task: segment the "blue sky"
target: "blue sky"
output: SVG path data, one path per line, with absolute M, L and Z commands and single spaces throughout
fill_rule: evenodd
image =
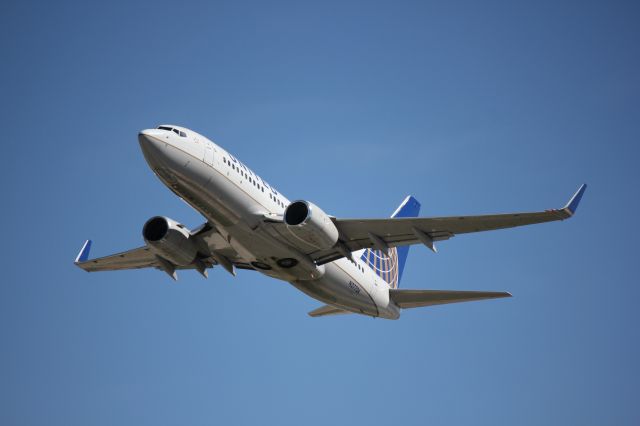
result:
M 181 2 L 8 2 L 0 14 L 0 108 L 3 134 L 3 264 L 0 285 L 0 423 L 8 425 L 357 424 L 454 425 L 639 424 L 638 213 L 640 93 L 640 12 L 636 2 Z M 436 256 L 423 247 L 412 247 L 401 284 L 405 288 L 505 290 L 514 298 L 406 311 L 398 322 L 355 316 L 311 320 L 305 313 L 320 304 L 285 284 L 245 271 L 234 279 L 217 268 L 206 282 L 196 273 L 182 273 L 177 284 L 158 271 L 86 274 L 71 264 L 85 237 L 94 239 L 93 255 L 102 255 L 141 244 L 141 226 L 149 217 L 162 213 L 194 227 L 203 219 L 169 192 L 150 172 L 137 145 L 137 130 L 168 122 L 188 126 L 221 144 L 291 199 L 309 199 L 340 218 L 388 216 L 408 193 L 422 201 L 422 215 L 480 214 L 561 207 L 582 182 L 590 184 L 576 217 L 567 222 L 457 237 L 441 244 Z

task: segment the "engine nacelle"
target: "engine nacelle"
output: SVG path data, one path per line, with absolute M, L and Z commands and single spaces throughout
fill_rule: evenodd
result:
M 333 222 L 328 215 L 317 206 L 309 201 L 299 200 L 291 203 L 286 209 L 284 213 L 284 222 L 291 231 L 295 235 L 309 244 L 319 249 L 327 249 L 332 247 L 338 242 L 339 234 L 338 230 Z
M 189 231 L 181 224 L 169 218 L 160 216 L 156 216 L 148 220 L 145 224 L 142 231 L 143 237 L 148 246 L 158 255 L 177 266 L 183 266 L 191 264 L 196 257 L 198 251 L 195 242 L 190 237 Z

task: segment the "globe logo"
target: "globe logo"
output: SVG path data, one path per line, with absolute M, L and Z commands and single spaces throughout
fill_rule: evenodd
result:
M 373 269 L 379 277 L 389 284 L 390 288 L 398 288 L 399 274 L 397 248 L 389 248 L 388 252 L 389 256 L 385 255 L 382 251 L 378 250 L 366 249 L 361 257 L 361 259 Z

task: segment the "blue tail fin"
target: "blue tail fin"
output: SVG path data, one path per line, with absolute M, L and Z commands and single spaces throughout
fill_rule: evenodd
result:
M 379 250 L 366 249 L 360 258 L 383 279 L 392 288 L 398 288 L 409 251 L 409 246 L 401 246 L 388 249 L 389 257 Z M 419 213 L 421 205 L 413 196 L 408 196 L 390 217 L 417 217 Z

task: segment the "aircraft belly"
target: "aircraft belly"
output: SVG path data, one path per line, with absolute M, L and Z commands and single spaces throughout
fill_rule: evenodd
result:
M 297 288 L 320 301 L 341 307 L 350 311 L 372 316 L 389 316 L 385 305 L 380 309 L 376 301 L 380 302 L 380 296 L 373 285 L 368 285 L 367 280 L 360 280 L 348 273 L 349 265 L 340 265 L 341 261 L 334 262 L 319 266 L 305 260 L 294 250 L 262 228 L 258 218 L 270 211 L 258 201 L 260 194 L 252 194 L 252 187 L 242 188 L 242 182 L 235 182 L 216 168 L 190 153 L 177 148 L 169 148 L 165 162 L 154 169 L 159 178 L 176 194 L 206 217 L 209 221 L 228 235 L 228 242 L 241 257 L 254 265 L 254 269 L 268 276 L 290 282 Z M 297 258 L 298 264 L 289 268 L 282 268 L 276 262 L 284 258 Z M 255 267 L 256 262 L 268 265 L 268 269 Z
M 338 265 L 334 263 L 325 264 L 326 271 L 323 277 L 319 280 L 307 281 L 295 281 L 290 283 L 308 295 L 320 301 L 354 312 L 376 317 L 380 315 L 378 309 L 368 289 Z
M 258 262 L 269 265 L 270 269 L 254 268 L 268 276 L 288 281 L 300 279 L 318 279 L 322 274 L 324 267 L 311 267 L 302 263 L 290 268 L 280 268 L 277 263 L 278 259 L 297 257 L 288 247 L 281 244 L 259 226 L 256 218 L 261 218 L 266 209 L 229 179 L 210 166 L 200 162 L 200 164 L 191 164 L 176 175 L 178 183 L 171 187 L 190 204 L 204 215 L 212 223 L 228 235 L 228 242 L 240 256 L 250 262 Z

